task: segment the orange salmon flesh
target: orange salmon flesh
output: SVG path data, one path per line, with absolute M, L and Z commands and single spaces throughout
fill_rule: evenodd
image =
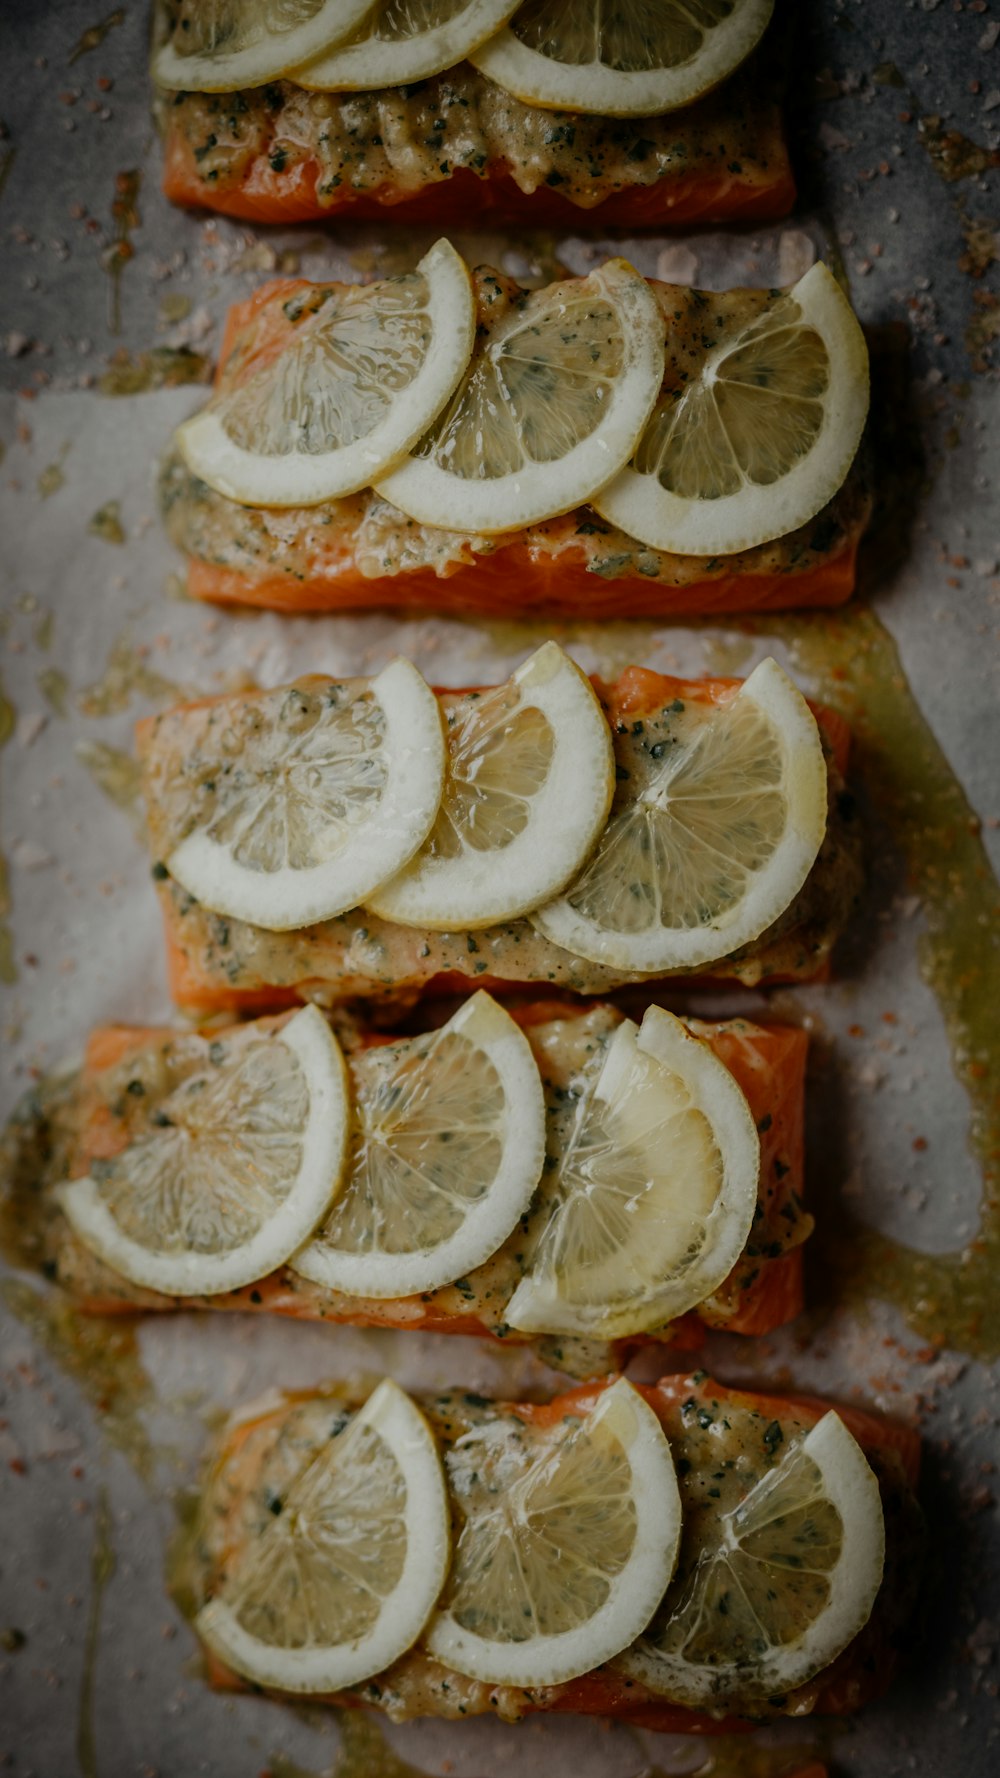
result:
M 773 39 L 718 88 L 682 109 L 644 118 L 616 118 L 577 112 L 555 112 L 519 101 L 466 62 L 408 86 L 364 92 L 308 93 L 288 79 L 236 93 L 176 93 L 165 97 L 164 191 L 173 202 L 263 223 L 384 219 L 445 228 L 516 225 L 576 232 L 583 222 L 599 228 L 663 229 L 695 223 L 772 220 L 789 214 L 797 197 L 781 113 L 780 48 Z

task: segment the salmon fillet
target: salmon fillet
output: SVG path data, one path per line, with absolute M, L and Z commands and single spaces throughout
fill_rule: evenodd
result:
M 795 1317 L 802 1308 L 802 1246 L 812 1230 L 812 1219 L 804 1208 L 804 1086 L 808 1039 L 801 1029 L 736 1020 L 714 1023 L 688 1021 L 690 1030 L 707 1042 L 743 1090 L 759 1132 L 761 1157 L 757 1212 L 746 1249 L 727 1280 L 704 1304 L 653 1336 L 615 1342 L 544 1341 L 551 1362 L 562 1361 L 577 1374 L 593 1374 L 625 1361 L 630 1350 L 653 1339 L 686 1349 L 700 1344 L 707 1326 L 745 1334 L 764 1334 Z M 52 1199 L 35 1199 L 27 1212 L 45 1227 L 38 1260 L 85 1312 L 107 1314 L 195 1308 L 277 1313 L 301 1319 L 482 1336 L 516 1344 L 532 1343 L 532 1337 L 505 1326 L 504 1311 L 522 1274 L 524 1238 L 520 1227 L 494 1256 L 455 1285 L 400 1299 L 367 1299 L 323 1288 L 286 1267 L 244 1289 L 202 1299 L 177 1299 L 140 1288 L 114 1272 L 82 1245 Z M 224 1041 L 226 1034 L 214 1030 L 209 1040 L 166 1030 L 111 1026 L 98 1028 L 90 1038 L 79 1083 L 68 1172 L 78 1178 L 144 1135 L 157 1101 L 134 1087 L 157 1077 L 172 1046 Z M 611 1006 L 574 1007 L 543 1000 L 511 1009 L 533 1047 L 550 1105 L 556 1104 L 589 1056 L 605 1045 L 625 1015 Z M 283 1023 L 286 1016 L 259 1021 L 265 1031 Z M 363 1044 L 394 1040 L 369 1036 Z
M 571 231 L 588 226 L 661 229 L 701 222 L 766 221 L 789 214 L 797 196 L 781 116 L 781 80 L 773 50 L 763 49 L 714 92 L 681 110 L 647 118 L 619 118 L 551 111 L 522 103 L 466 63 L 407 87 L 355 93 L 309 93 L 286 80 L 235 93 L 177 93 L 166 97 L 162 113 L 165 126 L 164 191 L 173 202 L 263 223 L 380 219 L 450 228 L 515 224 Z
M 188 560 L 188 589 L 193 597 L 224 604 L 242 603 L 295 613 L 378 607 L 506 616 L 655 617 L 837 605 L 849 598 L 855 586 L 857 553 L 872 507 L 864 454 L 833 499 L 809 522 L 783 537 L 737 554 L 712 558 L 671 555 L 632 538 L 587 507 L 494 537 L 445 531 L 409 519 L 372 489 L 302 509 L 247 508 L 208 487 L 171 451 L 160 474 L 160 503 L 168 534 Z M 276 357 L 334 286 L 280 279 L 229 310 L 215 384 L 221 392 L 236 388 Z M 665 388 L 677 388 L 695 371 L 715 334 L 753 319 L 770 293 L 745 289 L 713 294 L 652 281 L 668 334 Z M 485 267 L 476 273 L 481 325 L 495 326 L 523 294 L 515 282 Z
M 785 1716 L 851 1714 L 885 1692 L 899 1661 L 919 1576 L 923 1521 L 914 1496 L 919 1476 L 920 1440 L 913 1430 L 855 1408 L 837 1406 L 838 1413 L 861 1445 L 879 1481 L 886 1527 L 886 1559 L 882 1585 L 870 1620 L 830 1667 L 785 1697 L 752 1703 L 753 1721 Z M 428 1656 L 419 1644 L 385 1673 L 329 1700 L 337 1704 L 368 1704 L 398 1721 L 425 1715 L 448 1717 L 493 1713 L 511 1721 L 544 1711 L 608 1716 L 663 1732 L 717 1734 L 751 1726 L 748 1716 L 712 1716 L 658 1697 L 608 1664 L 563 1685 L 527 1690 L 467 1680 Z M 224 1434 L 206 1476 L 198 1518 L 184 1550 L 179 1570 L 185 1604 L 197 1607 L 214 1593 L 243 1548 L 267 1524 L 267 1501 L 281 1492 L 307 1457 L 301 1442 L 293 1459 L 283 1456 L 282 1432 L 291 1421 L 302 1440 L 301 1408 L 317 1401 L 317 1395 L 287 1393 L 276 1406 L 273 1398 L 239 1415 Z M 721 1453 L 759 1453 L 765 1428 L 771 1463 L 776 1449 L 815 1426 L 830 1404 L 813 1397 L 765 1395 L 730 1389 L 698 1372 L 639 1387 L 667 1433 L 678 1467 L 684 1510 L 705 1510 L 705 1482 L 716 1475 Z M 610 1379 L 562 1394 L 547 1403 L 494 1403 L 456 1391 L 419 1402 L 445 1447 L 476 1424 L 510 1414 L 539 1429 L 588 1412 Z M 240 1689 L 245 1684 L 206 1649 L 207 1676 L 216 1687 Z M 357 1405 L 341 1385 L 324 1394 L 332 1407 Z
M 392 924 L 361 908 L 311 927 L 278 933 L 210 913 L 171 879 L 164 863 L 184 829 L 198 781 L 198 751 L 206 713 L 227 700 L 211 700 L 150 718 L 138 724 L 138 748 L 143 771 L 153 869 L 164 916 L 171 990 L 179 1006 L 202 1013 L 271 1011 L 305 998 L 328 1004 L 354 1000 L 404 1006 L 424 995 L 461 991 L 473 985 L 501 993 L 525 985 L 595 997 L 643 978 L 584 961 L 544 939 L 526 918 L 470 933 L 427 932 Z M 822 708 L 817 713 L 828 757 L 829 802 L 826 840 L 804 887 L 775 925 L 739 952 L 712 965 L 712 979 L 755 984 L 813 979 L 825 973 L 836 937 L 846 923 L 860 888 L 858 841 L 852 803 L 843 785 L 850 730 L 840 715 Z M 684 680 L 632 667 L 611 684 L 594 681 L 611 725 L 619 770 L 628 773 L 638 726 L 648 733 L 675 702 L 722 704 L 740 682 L 729 679 Z M 440 692 L 448 711 L 464 694 Z

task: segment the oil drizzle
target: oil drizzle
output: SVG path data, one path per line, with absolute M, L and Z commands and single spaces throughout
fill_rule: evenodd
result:
M 18 981 L 18 972 L 14 957 L 14 945 L 13 934 L 8 920 L 11 910 L 11 900 L 7 862 L 4 854 L 0 850 L 0 984 L 11 986 Z M 6 694 L 0 682 L 0 751 L 6 746 L 14 734 L 16 722 L 16 707 Z
M 98 48 L 112 29 L 121 26 L 125 19 L 125 8 L 117 8 L 97 24 L 85 30 L 70 53 L 68 60 L 71 66 L 82 56 Z
M 267 1769 L 267 1778 L 427 1778 L 426 1774 L 397 1756 L 387 1741 L 379 1723 L 363 1709 L 335 1711 L 340 1739 L 336 1758 L 330 1773 L 322 1775 L 311 1772 L 279 1753 L 271 1755 Z
M 94 1681 L 99 1642 L 101 1614 L 105 1590 L 115 1571 L 116 1561 L 111 1537 L 112 1523 L 106 1492 L 102 1489 L 98 1499 L 94 1541 L 91 1560 L 91 1597 L 84 1646 L 83 1670 L 81 1679 L 76 1747 L 79 1768 L 83 1778 L 98 1778 L 94 1726 Z
M 117 173 L 115 180 L 115 193 L 112 203 L 113 238 L 104 251 L 102 259 L 110 280 L 108 315 L 108 330 L 115 335 L 121 333 L 121 276 L 125 266 L 134 256 L 135 251 L 131 236 L 133 230 L 141 224 L 138 202 L 142 174 L 137 168 Z
M 134 830 L 143 839 L 145 834 L 145 824 L 141 806 L 141 768 L 137 759 L 129 753 L 101 742 L 80 740 L 74 746 L 75 756 L 88 772 L 97 786 L 112 803 L 126 814 Z
M 133 355 L 124 347 L 119 348 L 112 356 L 98 383 L 99 392 L 104 395 L 119 397 L 193 384 L 205 384 L 211 382 L 212 368 L 210 358 L 187 347 L 157 346 Z
M 378 1722 L 362 1709 L 338 1712 L 339 1747 L 331 1778 L 424 1778 L 419 1770 L 398 1757 L 390 1747 Z
M 112 646 L 102 678 L 82 691 L 78 699 L 78 706 L 82 714 L 88 717 L 102 717 L 122 713 L 128 709 L 133 696 L 156 702 L 178 701 L 184 696 L 183 688 L 148 667 L 145 648 L 135 646 L 126 633 Z
M 858 768 L 889 838 L 902 859 L 911 892 L 919 897 L 925 924 L 917 951 L 921 974 L 940 1004 L 956 1074 L 970 1098 L 970 1144 L 983 1170 L 980 1231 L 963 1249 L 939 1255 L 925 1255 L 853 1219 L 831 1238 L 839 1288 L 855 1301 L 875 1297 L 894 1303 L 923 1338 L 985 1358 L 1000 1355 L 1000 1296 L 995 1283 L 1000 1270 L 1000 1052 L 996 1032 L 996 1009 L 1000 1001 L 1000 952 L 995 939 L 1000 890 L 982 841 L 980 823 L 907 684 L 894 639 L 868 606 L 859 604 L 839 614 L 761 621 L 759 633 L 778 634 L 789 645 L 795 665 L 815 681 L 820 697 L 848 715 L 858 746 Z
M 672 1765 L 649 1765 L 637 1774 L 637 1778 L 813 1778 L 825 1770 L 825 1755 L 814 1745 L 791 1744 L 780 1746 L 756 1742 L 746 1735 L 712 1737 L 711 1743 L 697 1750 L 703 1755 L 696 1764 Z

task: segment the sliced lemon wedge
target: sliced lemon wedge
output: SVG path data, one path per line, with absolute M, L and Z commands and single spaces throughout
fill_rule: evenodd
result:
M 614 762 L 609 726 L 590 681 L 555 642 L 546 643 L 518 668 L 505 686 L 456 699 L 448 714 L 448 765 L 441 807 L 427 842 L 403 872 L 369 898 L 369 905 L 381 918 L 434 930 L 469 930 L 512 919 L 556 895 L 570 881 L 595 846 L 606 821 L 614 789 Z
M 325 90 L 365 90 L 415 82 L 456 66 L 502 27 L 513 13 L 519 0 L 408 0 L 402 7 L 397 0 L 377 0 L 351 38 L 309 64 L 294 71 L 293 78 L 303 88 Z
M 328 1439 L 282 1495 L 276 1515 L 225 1579 L 221 1592 L 199 1612 L 195 1628 L 214 1653 L 231 1668 L 257 1684 L 297 1693 L 325 1693 L 358 1683 L 389 1667 L 419 1638 L 444 1584 L 449 1558 L 449 1508 L 437 1443 L 421 1412 L 394 1382 L 381 1381 L 365 1406 L 336 1437 Z
M 815 516 L 843 484 L 861 440 L 869 405 L 868 353 L 862 330 L 847 299 L 825 265 L 817 263 L 789 292 L 772 296 L 753 321 L 741 325 L 713 326 L 710 297 L 700 363 L 668 362 L 666 385 L 630 466 L 592 502 L 606 519 L 650 546 L 681 555 L 711 556 L 744 551 L 797 529 Z
M 500 1416 L 462 1436 L 445 1454 L 450 1490 L 462 1523 L 447 1588 L 426 1640 L 428 1652 L 457 1671 L 488 1683 L 536 1687 L 558 1684 L 591 1670 L 631 1643 L 651 1619 L 673 1572 L 680 1535 L 680 1504 L 671 1451 L 656 1415 L 631 1384 L 622 1379 L 603 1392 L 588 1416 L 536 1431 L 514 1415 Z
M 200 775 L 200 792 L 188 814 L 187 832 L 166 860 L 171 875 L 205 907 L 274 931 L 312 924 L 358 905 L 405 864 L 426 840 L 439 809 L 444 780 L 445 744 L 438 702 L 416 668 L 399 657 L 374 678 L 337 681 L 308 680 L 274 691 L 207 706 L 192 762 Z
M 148 1087 L 143 1102 L 149 1108 L 145 1132 L 116 1156 L 93 1164 L 91 1174 L 60 1187 L 59 1201 L 77 1237 L 112 1269 L 138 1285 L 170 1295 L 207 1296 L 239 1288 L 276 1270 L 309 1237 L 345 1178 L 350 1119 L 346 1074 L 341 1052 L 322 1015 L 307 1007 L 279 1029 L 265 1033 L 253 1024 L 210 1040 L 192 1036 L 176 1040 L 163 1054 L 155 1096 Z
M 664 323 L 647 281 L 623 259 L 611 259 L 585 278 L 559 282 L 504 303 L 499 285 L 487 286 L 481 305 L 481 338 L 466 374 L 441 416 L 408 458 L 377 483 L 377 491 L 417 522 L 490 535 L 537 522 L 582 504 L 619 473 L 633 453 L 658 396 L 663 374 Z
M 527 104 L 610 115 L 650 116 L 687 104 L 731 74 L 756 46 L 771 16 L 774 0 L 647 0 L 614 8 L 589 0 L 524 0 L 509 26 L 470 56 L 480 71 Z
M 509 1325 L 528 1332 L 567 1333 L 613 1340 L 657 1328 L 703 1301 L 726 1278 L 746 1245 L 756 1208 L 760 1144 L 750 1107 L 732 1075 L 708 1047 L 667 1011 L 651 1006 L 638 1029 L 630 1019 L 621 1023 L 573 1105 L 568 1131 L 561 1131 L 528 1266 L 504 1316 Z
M 153 77 L 161 87 L 184 91 L 229 91 L 261 85 L 314 57 L 349 34 L 371 8 L 372 0 L 177 0 L 171 10 L 171 31 L 153 57 Z
M 778 1445 L 781 1455 L 729 1510 L 719 1511 L 719 1501 L 685 1494 L 683 1539 L 677 1575 L 647 1632 L 617 1665 L 655 1693 L 694 1707 L 736 1708 L 754 1700 L 784 1695 L 830 1665 L 868 1620 L 882 1580 L 885 1540 L 878 1482 L 858 1444 L 835 1412 L 828 1412 L 806 1436 Z
M 440 1288 L 485 1262 L 504 1242 L 526 1210 L 541 1175 L 545 1154 L 545 1112 L 541 1083 L 528 1041 L 513 1019 L 480 990 L 437 1032 L 360 1052 L 351 1059 L 357 1131 L 347 1186 L 332 1214 L 293 1261 L 294 1269 L 321 1285 L 356 1295 L 387 1298 Z
M 179 428 L 175 439 L 188 466 L 213 489 L 246 505 L 307 507 L 366 487 L 409 449 L 428 428 L 455 389 L 470 360 L 475 336 L 475 302 L 468 268 L 450 244 L 442 239 L 421 259 L 415 271 L 366 285 L 337 286 L 320 295 L 319 306 L 305 310 L 289 343 L 232 388 L 228 388 Z
M 756 668 L 732 699 L 722 706 L 680 702 L 645 723 L 641 761 L 617 787 L 612 813 L 596 852 L 564 895 L 531 916 L 544 937 L 585 959 L 617 969 L 653 974 L 710 964 L 759 936 L 788 908 L 809 875 L 825 835 L 828 794 L 826 765 L 817 724 L 803 696 L 774 660 L 767 659 Z

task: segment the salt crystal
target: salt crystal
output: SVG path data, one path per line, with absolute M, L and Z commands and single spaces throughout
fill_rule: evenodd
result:
M 696 280 L 698 271 L 698 259 L 690 249 L 680 244 L 674 244 L 660 250 L 657 259 L 657 278 L 676 285 L 693 286 Z
M 816 261 L 817 255 L 815 244 L 807 234 L 798 230 L 790 230 L 783 233 L 780 240 L 778 254 L 778 283 L 782 285 L 794 284 L 809 271 Z

